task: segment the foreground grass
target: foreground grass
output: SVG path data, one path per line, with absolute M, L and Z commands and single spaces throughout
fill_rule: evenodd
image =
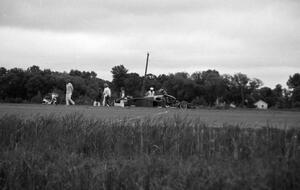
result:
M 300 170 L 299 129 L 291 129 L 283 130 L 267 126 L 263 128 L 255 129 L 236 126 L 226 126 L 219 128 L 210 127 L 198 120 L 192 120 L 180 115 L 175 115 L 171 118 L 148 118 L 132 120 L 109 121 L 84 119 L 83 115 L 74 113 L 63 116 L 39 116 L 34 119 L 25 120 L 14 115 L 7 115 L 0 118 L 0 189 L 7 189 L 162 189 L 300 189 Z

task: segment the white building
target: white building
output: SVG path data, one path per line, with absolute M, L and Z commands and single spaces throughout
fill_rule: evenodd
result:
M 259 109 L 268 109 L 268 104 L 262 100 L 260 100 L 255 103 L 253 104 Z

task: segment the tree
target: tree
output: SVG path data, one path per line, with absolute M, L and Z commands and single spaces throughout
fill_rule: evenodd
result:
M 0 67 L 0 77 L 4 76 L 7 72 L 6 68 L 2 67 Z
M 80 76 L 81 77 L 82 76 L 82 72 L 78 70 L 71 70 L 69 74 L 71 76 Z
M 268 103 L 268 107 L 271 107 L 275 105 L 276 103 L 276 97 L 273 92 L 271 88 L 267 87 L 264 87 L 259 90 L 260 96 L 261 99 Z
M 12 99 L 17 99 L 15 98 L 25 99 L 27 98 L 25 85 L 27 80 L 27 76 L 25 72 L 21 69 L 17 68 L 13 68 L 13 69 L 8 70 L 6 76 L 5 74 L 4 84 L 1 88 L 5 89 L 5 96 L 7 96 L 3 98 Z
M 292 89 L 292 94 L 291 99 L 293 108 L 294 107 L 300 107 L 300 102 L 299 97 L 300 97 L 299 93 L 300 87 L 300 73 L 296 73 L 292 76 L 289 76 L 289 78 L 287 82 L 287 84 L 290 89 Z
M 292 96 L 292 101 L 293 107 L 300 107 L 300 86 L 296 86 L 298 87 L 294 88 Z
M 97 74 L 93 71 L 91 71 L 91 78 L 94 78 L 94 80 L 97 76 Z
M 140 92 L 142 84 L 142 78 L 138 75 L 140 74 L 134 73 L 129 73 L 126 78 L 124 84 L 125 82 L 124 88 L 125 86 L 125 91 L 126 95 L 127 95 L 135 97 L 136 96 L 140 96 Z
M 223 81 L 218 71 L 214 70 L 209 70 L 202 72 L 202 80 L 205 91 L 205 94 L 206 100 L 209 104 L 211 106 L 215 103 L 216 99 L 220 97 L 223 97 L 225 90 Z
M 238 73 L 236 74 L 234 74 L 232 81 L 234 86 L 238 89 L 239 89 L 240 93 L 241 100 L 240 104 L 243 108 L 244 107 L 245 101 L 245 93 L 246 87 L 249 81 L 249 79 L 246 74 Z
M 260 79 L 254 78 L 249 81 L 250 90 L 253 92 L 254 91 L 263 85 L 263 83 Z
M 162 85 L 158 80 L 156 75 L 150 73 L 146 75 L 145 85 L 145 89 L 143 90 L 147 90 L 145 91 L 149 90 L 150 87 L 154 87 L 156 91 L 157 90 L 160 89 Z
M 188 79 L 189 78 L 189 74 L 186 72 L 177 72 L 176 74 L 175 72 L 175 77 L 178 78 Z
M 8 88 L 7 83 L 7 72 L 6 68 L 2 67 L 0 69 L 0 100 L 2 100 L 6 97 L 7 93 L 7 86 Z
M 274 98 L 275 98 L 275 104 L 276 108 L 282 108 L 286 107 L 285 104 L 284 98 L 283 95 L 284 93 L 281 85 L 279 84 L 277 84 L 273 90 L 272 90 Z
M 278 84 L 277 84 L 273 90 L 274 95 L 279 98 L 281 98 L 283 96 L 283 92 L 282 85 Z
M 289 78 L 287 82 L 287 86 L 292 89 L 297 88 L 295 87 L 300 86 L 300 73 L 296 73 L 292 76 L 289 76 Z
M 125 86 L 125 83 L 124 82 L 127 76 L 128 69 L 126 69 L 123 65 L 120 65 L 113 67 L 111 71 L 112 75 L 113 75 L 113 79 L 112 82 L 114 90 L 116 90 L 120 89 L 120 88 Z
M 283 94 L 284 108 L 290 108 L 292 107 L 292 103 L 291 99 L 292 93 L 291 91 L 285 88 L 283 90 Z
M 41 90 L 44 96 L 47 90 L 43 89 L 44 85 L 44 83 L 43 79 L 41 75 L 34 75 L 30 77 L 27 81 L 25 85 L 25 86 L 27 90 L 27 95 L 30 100 L 31 98 L 39 93 L 41 94 Z
M 27 69 L 28 72 L 33 73 L 40 73 L 41 71 L 39 67 L 35 65 L 32 66 Z
M 179 73 L 171 74 L 170 74 L 167 76 L 160 75 L 159 77 L 160 79 L 158 80 L 162 80 L 164 78 L 165 80 L 162 85 L 162 89 L 163 87 L 168 93 L 169 94 L 174 96 L 178 99 L 180 100 L 191 101 L 196 97 L 195 90 L 195 86 L 196 84 L 190 78 L 188 73 L 184 72 L 177 72 Z
M 197 84 L 201 84 L 202 82 L 202 72 L 200 71 L 196 71 L 198 72 L 194 72 L 191 76 L 191 79 L 197 83 Z
M 169 79 L 169 76 L 164 74 L 160 74 L 162 75 L 158 75 L 157 79 L 156 79 L 160 85 L 161 86 L 163 86 L 163 83 Z
M 59 102 L 61 103 L 64 99 L 66 80 L 67 78 L 71 80 L 75 89 L 74 93 L 74 97 L 76 98 L 78 103 L 83 103 L 88 104 L 95 96 L 100 86 L 103 86 L 103 80 L 96 77 L 96 73 L 92 71 L 92 72 L 81 71 L 75 70 L 71 70 L 69 74 L 65 72 L 62 73 L 58 72 L 53 72 L 49 69 L 44 69 L 43 71 L 37 66 L 33 65 L 25 70 L 19 68 L 15 68 L 8 70 L 2 67 L 0 69 L 0 101 L 15 102 L 29 101 L 40 102 L 40 98 L 51 92 L 55 92 L 59 94 Z

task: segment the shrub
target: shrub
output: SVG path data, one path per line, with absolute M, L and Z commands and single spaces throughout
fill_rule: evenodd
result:
M 42 101 L 42 97 L 40 92 L 37 93 L 39 94 L 37 94 L 31 98 L 31 102 L 34 103 L 41 103 Z
M 199 97 L 197 96 L 196 98 L 192 100 L 191 104 L 194 106 L 207 106 L 208 105 L 206 101 L 203 96 Z

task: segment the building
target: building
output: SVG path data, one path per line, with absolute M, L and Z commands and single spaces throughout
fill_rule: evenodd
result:
M 268 109 L 268 105 L 265 101 L 261 100 L 260 100 L 255 103 L 253 104 L 259 109 Z

